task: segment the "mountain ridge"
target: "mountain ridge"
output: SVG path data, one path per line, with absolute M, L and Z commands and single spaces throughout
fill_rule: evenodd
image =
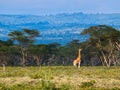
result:
M 89 26 L 104 25 L 108 25 L 118 29 L 120 29 L 120 15 L 119 13 L 115 14 L 86 14 L 79 12 L 81 13 L 71 13 L 73 14 L 64 13 L 53 15 L 46 15 L 42 16 L 34 15 L 1 15 L 0 13 L 0 29 L 1 33 L 0 35 L 0 39 L 7 39 L 7 35 L 6 37 L 3 37 L 12 31 L 15 30 L 21 30 L 22 28 L 35 29 L 40 31 L 42 36 L 42 37 L 38 39 L 38 42 L 41 43 L 46 44 L 56 42 L 63 44 L 65 44 L 75 39 L 77 39 L 81 41 L 85 41 L 88 37 L 89 36 L 82 36 L 81 37 L 80 32 L 86 28 L 91 27 Z M 3 31 L 5 32 L 2 32 Z

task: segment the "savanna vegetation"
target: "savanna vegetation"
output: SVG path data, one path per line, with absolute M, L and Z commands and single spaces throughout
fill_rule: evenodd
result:
M 87 41 L 83 42 L 81 42 L 78 40 L 74 40 L 70 42 L 65 45 L 61 45 L 58 43 L 53 43 L 45 45 L 46 44 L 35 44 L 37 37 L 41 37 L 40 33 L 36 30 L 22 29 L 24 30 L 15 30 L 8 34 L 9 39 L 6 41 L 0 40 L 0 65 L 4 67 L 1 67 L 0 68 L 0 90 L 120 90 L 120 31 L 112 27 L 104 25 L 100 25 L 98 26 L 93 26 L 83 30 L 83 32 L 79 33 L 84 35 L 87 34 L 90 36 Z M 83 66 L 79 68 L 79 69 L 72 66 L 71 66 L 73 61 L 77 56 L 79 47 L 80 48 L 82 48 L 81 55 L 82 53 L 82 60 L 81 65 Z M 23 67 L 18 67 L 21 66 Z
M 40 33 L 36 30 L 22 29 L 24 30 L 18 31 L 20 30 L 15 30 L 10 33 L 9 34 L 9 40 L 5 41 L 0 40 L 0 62 L 1 66 L 3 64 L 10 66 L 31 66 L 52 65 L 72 65 L 73 60 L 77 57 L 78 49 L 81 48 L 82 48 L 82 61 L 81 65 L 88 66 L 107 66 L 107 67 L 120 65 L 120 31 L 109 26 L 104 25 L 100 25 L 98 26 L 94 26 L 84 30 L 83 31 L 83 32 L 79 34 L 89 34 L 90 36 L 87 41 L 83 42 L 77 41 L 79 40 L 74 40 L 70 42 L 65 45 L 61 45 L 57 43 L 53 43 L 45 45 L 43 44 L 35 44 L 37 36 L 38 37 L 40 37 Z
M 87 66 L 83 66 L 80 68 L 75 68 L 72 66 L 45 66 L 39 67 L 32 66 L 30 67 L 8 67 L 7 66 L 6 71 L 2 72 L 2 68 L 0 68 L 0 90 L 120 90 L 120 67 L 112 67 L 108 68 L 104 66 L 93 66 L 95 67 Z

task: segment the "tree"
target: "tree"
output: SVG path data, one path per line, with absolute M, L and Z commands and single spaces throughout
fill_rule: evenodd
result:
M 0 41 L 0 65 L 4 66 L 3 67 L 3 71 L 5 71 L 5 67 L 9 62 L 11 53 L 12 49 L 11 51 L 11 47 L 13 44 L 14 43 L 10 40 L 5 41 L 1 40 Z
M 110 67 L 111 64 L 115 64 L 116 66 L 115 62 L 116 64 L 117 62 L 115 58 L 117 58 L 116 53 L 115 55 L 116 51 L 116 47 L 120 48 L 119 47 L 120 39 L 120 31 L 113 28 L 109 26 L 104 25 L 100 25 L 98 26 L 94 26 L 84 30 L 81 34 L 89 34 L 90 36 L 89 40 L 87 41 L 91 44 L 95 46 L 99 49 L 101 56 L 100 56 L 103 61 L 107 66 L 108 67 Z
M 60 44 L 55 42 L 55 43 L 48 44 L 48 50 L 49 54 L 48 55 L 48 59 L 47 63 L 48 65 L 52 65 L 56 64 L 58 60 L 56 60 L 57 58 L 58 52 L 61 45 Z
M 35 61 L 38 66 L 42 65 L 43 62 L 44 64 L 44 58 L 48 53 L 48 46 L 43 44 L 44 45 L 34 45 L 29 48 L 29 53 L 30 57 L 32 57 Z
M 38 38 L 40 35 L 39 31 L 35 30 L 23 29 L 21 31 L 17 30 L 12 31 L 8 36 L 10 37 L 10 39 L 14 41 L 14 43 L 18 45 L 17 47 L 19 51 L 20 49 L 20 53 L 22 57 L 22 65 L 25 66 L 26 65 L 27 55 L 27 50 L 35 41 L 37 36 Z

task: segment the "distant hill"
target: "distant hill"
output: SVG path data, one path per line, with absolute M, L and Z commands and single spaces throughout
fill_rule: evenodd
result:
M 7 39 L 7 34 L 13 30 L 21 30 L 22 28 L 35 29 L 39 30 L 41 33 L 42 37 L 38 38 L 38 43 L 44 43 L 44 44 L 56 42 L 63 44 L 65 44 L 73 40 L 73 39 L 77 39 L 81 41 L 84 41 L 89 37 L 87 36 L 80 35 L 80 32 L 85 28 L 87 28 L 91 26 L 102 25 L 108 25 L 118 29 L 120 29 L 120 14 L 93 14 L 75 13 L 70 14 L 66 13 L 60 13 L 62 14 L 50 15 L 43 16 L 27 15 L 0 15 L 0 39 Z

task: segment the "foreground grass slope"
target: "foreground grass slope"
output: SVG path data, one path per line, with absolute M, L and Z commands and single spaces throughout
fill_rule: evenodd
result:
M 5 72 L 2 71 L 2 67 L 0 67 L 0 90 L 120 90 L 120 67 L 109 67 L 111 68 L 103 67 L 84 67 L 86 66 L 79 68 L 79 69 L 72 66 L 45 66 L 41 67 L 23 67 L 25 68 L 19 67 L 7 67 Z

